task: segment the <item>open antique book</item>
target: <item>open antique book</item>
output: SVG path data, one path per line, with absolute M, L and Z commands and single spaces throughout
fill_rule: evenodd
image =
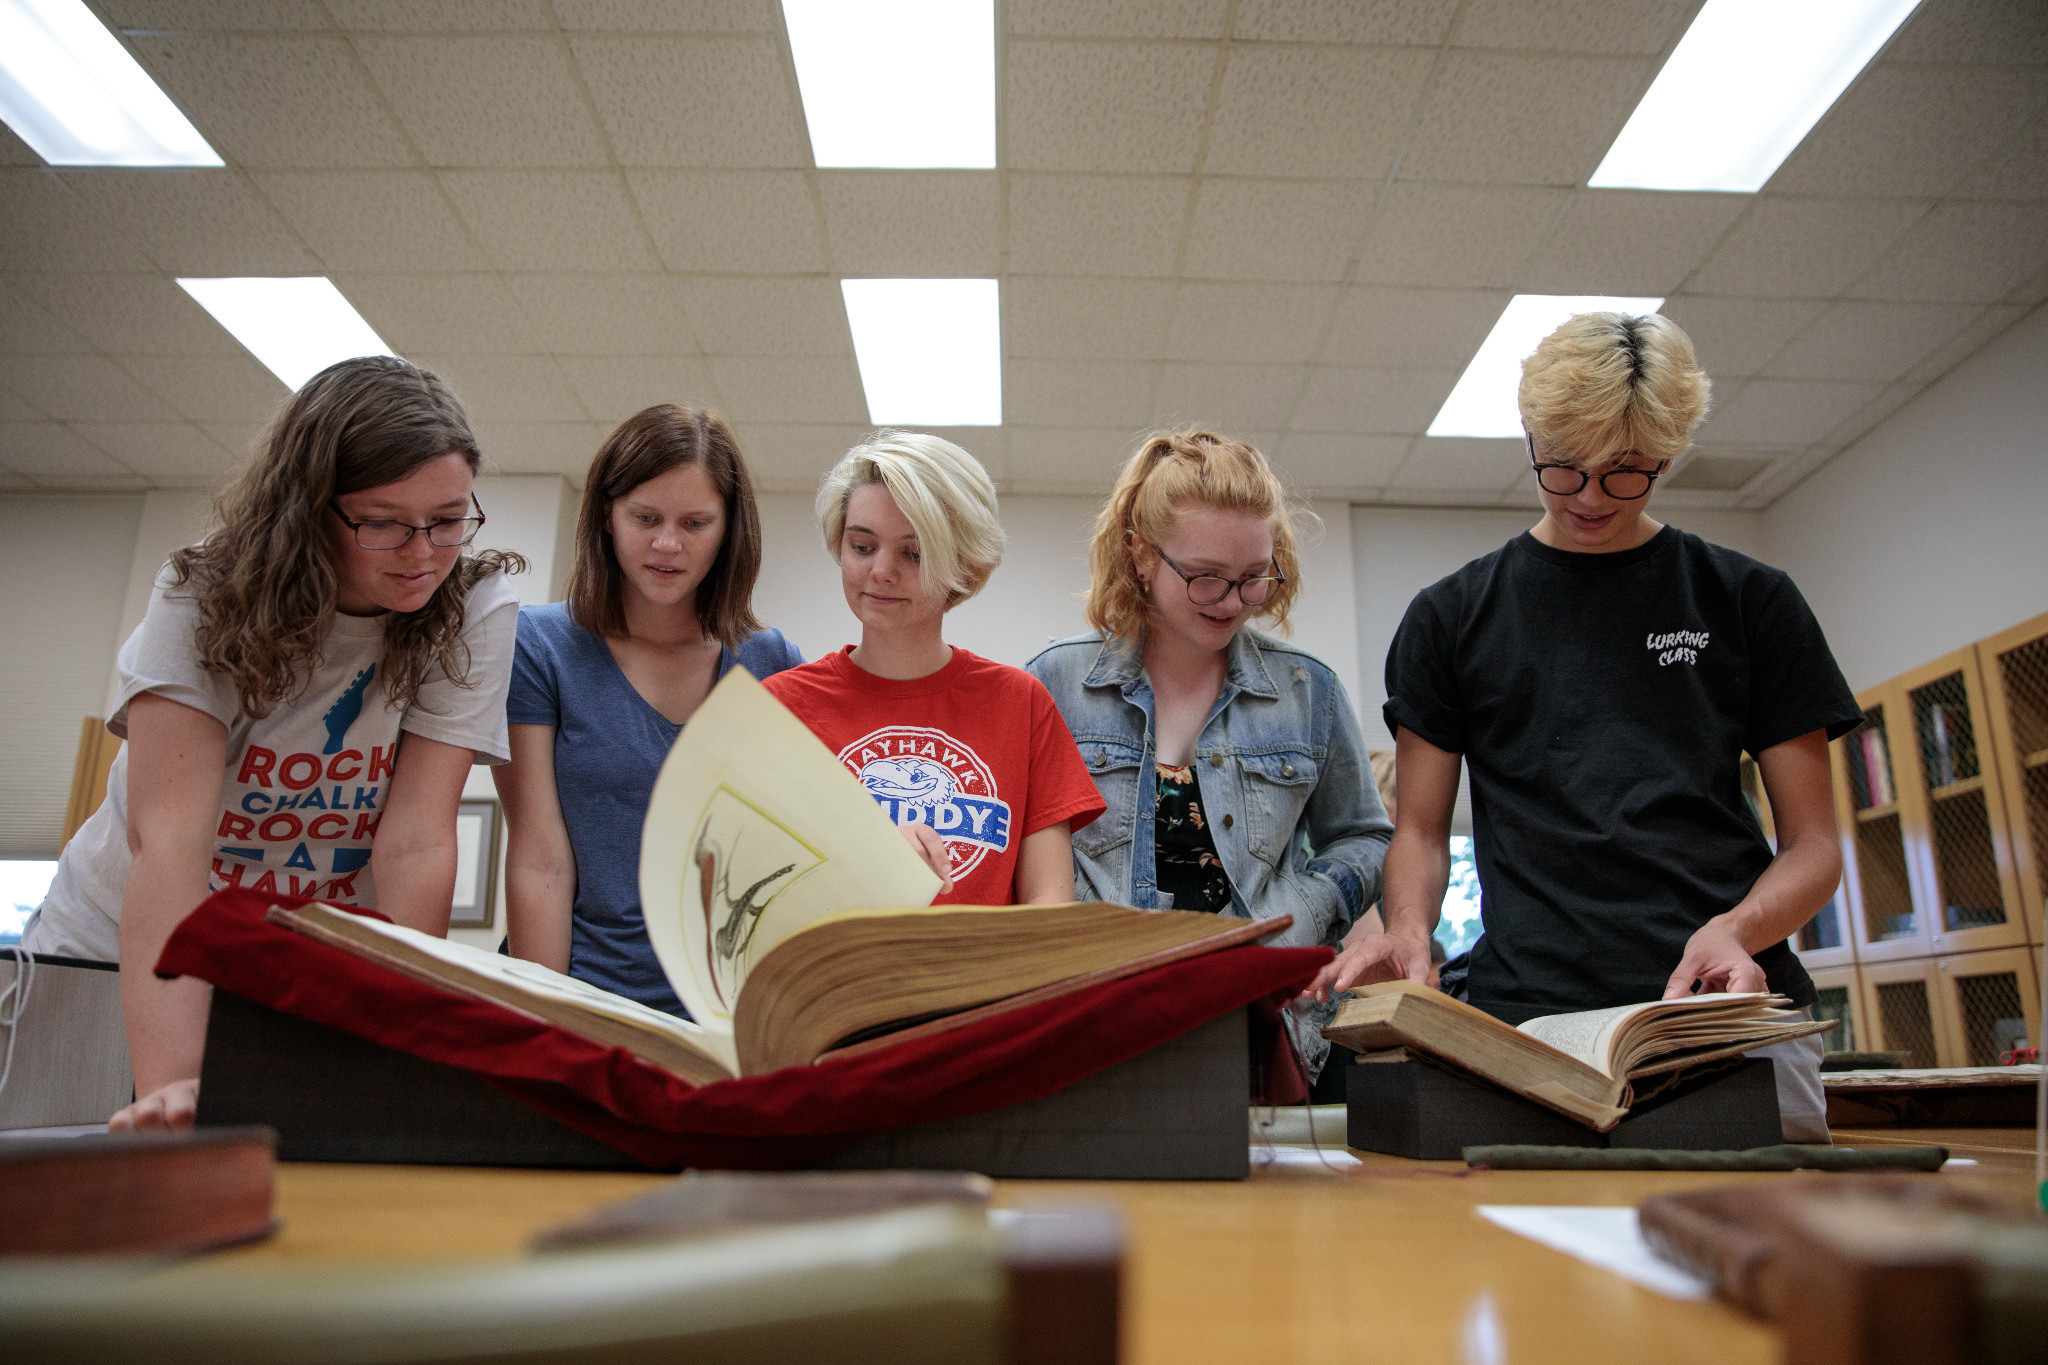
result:
M 1633 1103 L 1632 1082 L 1678 1071 L 1831 1028 L 1832 1022 L 1801 1019 L 1782 995 L 1717 993 L 1531 1019 L 1517 1028 L 1436 990 L 1407 980 L 1368 985 L 1348 993 L 1323 1036 L 1365 1054 L 1401 1048 L 1473 1073 L 1604 1132 L 1618 1124 Z
M 1289 920 L 1250 921 L 1192 912 L 1143 911 L 1103 904 L 997 907 L 928 905 L 940 883 L 852 774 L 743 668 L 722 680 L 681 733 L 656 782 L 644 829 L 640 873 L 643 913 L 663 971 L 695 1022 L 679 1019 L 537 965 L 317 904 L 268 911 L 272 921 L 447 990 L 483 997 L 634 1055 L 696 1083 L 758 1073 L 943 1031 L 1043 999 L 1278 933 Z

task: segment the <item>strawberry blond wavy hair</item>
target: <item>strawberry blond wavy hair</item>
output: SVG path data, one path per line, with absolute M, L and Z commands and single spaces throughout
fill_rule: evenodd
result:
M 298 696 L 309 681 L 337 607 L 339 580 L 328 550 L 326 513 L 333 498 L 400 480 L 434 459 L 459 452 L 475 475 L 482 459 L 461 404 L 438 375 L 400 359 L 383 355 L 341 361 L 308 380 L 270 425 L 254 457 L 215 502 L 216 532 L 170 556 L 173 582 L 187 587 L 198 608 L 197 650 L 199 666 L 232 682 L 243 714 L 259 719 Z M 461 634 L 469 588 L 494 573 L 522 571 L 526 563 L 510 552 L 486 551 L 462 557 L 423 608 L 389 616 L 379 673 L 393 706 L 412 706 L 429 672 L 436 667 L 464 687 L 470 658 Z
M 1089 623 L 1106 638 L 1134 637 L 1146 621 L 1148 606 L 1134 557 L 1140 542 L 1155 546 L 1172 535 L 1181 505 L 1191 503 L 1224 510 L 1247 511 L 1265 519 L 1272 530 L 1274 564 L 1285 580 L 1252 615 L 1284 633 L 1290 629 L 1289 613 L 1301 587 L 1297 549 L 1286 491 L 1265 457 L 1253 446 L 1206 429 L 1186 428 L 1150 433 L 1126 463 L 1109 498 L 1097 518 L 1090 548 L 1091 581 L 1084 608 Z

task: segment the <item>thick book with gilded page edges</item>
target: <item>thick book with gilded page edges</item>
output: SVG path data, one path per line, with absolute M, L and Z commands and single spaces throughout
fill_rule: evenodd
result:
M 63 1256 L 99 1253 L 159 1254 L 188 1252 L 266 1237 L 277 1226 L 272 1210 L 277 1133 L 263 1127 L 225 1127 L 199 1130 L 108 1133 L 0 1140 L 0 1256 Z
M 1479 1076 L 1602 1132 L 1611 1130 L 1629 1113 L 1635 1081 L 1683 1070 L 1831 1028 L 1832 1022 L 1801 1019 L 1785 997 L 1761 993 L 1719 993 L 1531 1019 L 1517 1028 L 1441 992 L 1406 980 L 1362 987 L 1349 993 L 1323 1034 L 1363 1054 L 1404 1048 Z

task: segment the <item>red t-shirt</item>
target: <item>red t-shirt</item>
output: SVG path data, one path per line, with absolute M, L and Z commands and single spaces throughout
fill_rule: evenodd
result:
M 928 823 L 943 837 L 950 854 L 954 888 L 935 903 L 1013 904 L 1018 855 L 1024 837 L 1065 820 L 1078 830 L 1106 809 L 1066 725 L 1044 685 L 1020 669 L 989 661 L 957 647 L 945 668 L 919 679 L 895 680 L 872 675 L 852 663 L 849 647 L 761 682 L 823 741 L 899 824 Z

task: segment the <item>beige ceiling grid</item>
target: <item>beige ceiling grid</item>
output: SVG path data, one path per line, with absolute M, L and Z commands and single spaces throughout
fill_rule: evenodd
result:
M 327 274 L 390 345 L 445 374 L 464 398 L 497 467 L 577 478 L 609 426 L 649 402 L 699 401 L 731 417 L 766 488 L 804 489 L 865 426 L 865 407 L 836 280 L 845 275 L 1001 277 L 1006 425 L 951 431 L 1013 491 L 1098 491 L 1136 431 L 1156 421 L 1205 421 L 1259 441 L 1305 491 L 1360 501 L 1489 505 L 1533 500 L 1516 443 L 1420 435 L 1512 292 L 1662 294 L 1716 381 L 1715 409 L 1667 498 L 1696 505 L 1761 507 L 2048 296 L 2048 7 L 2037 0 L 1929 0 L 1759 195 L 1663 194 L 1582 187 L 1694 12 L 1698 0 L 1014 0 L 1000 4 L 998 171 L 817 171 L 773 0 L 98 0 L 94 6 L 229 163 L 222 171 L 53 170 L 0 129 L 0 488 L 203 487 L 233 465 L 285 390 L 172 283 L 177 275 Z

